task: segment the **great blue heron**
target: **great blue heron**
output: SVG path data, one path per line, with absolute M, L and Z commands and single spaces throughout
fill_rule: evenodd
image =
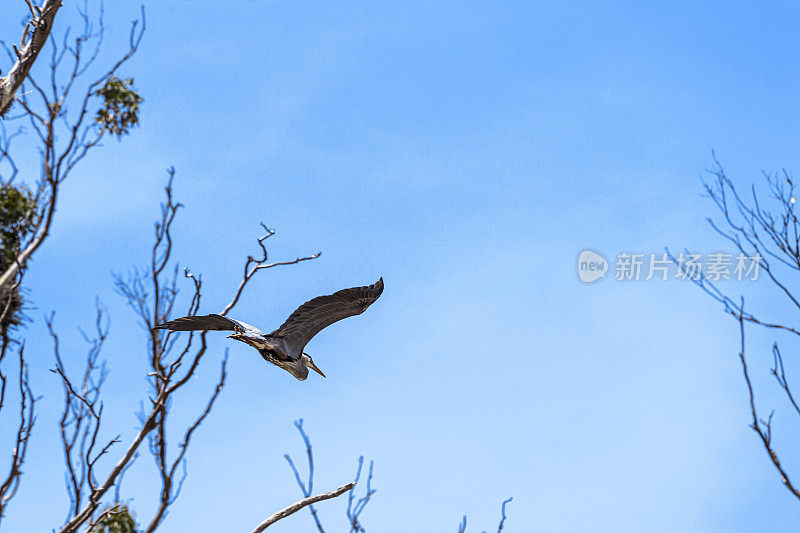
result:
M 306 380 L 309 367 L 324 377 L 326 376 L 315 364 L 310 356 L 303 351 L 308 342 L 320 331 L 333 323 L 348 317 L 363 313 L 382 293 L 384 285 L 381 277 L 376 283 L 372 285 L 341 290 L 331 295 L 317 297 L 307 302 L 294 311 L 282 326 L 268 335 L 246 323 L 216 314 L 201 316 L 188 316 L 160 324 L 156 328 L 177 331 L 202 330 L 229 330 L 235 332 L 227 337 L 247 343 L 258 351 L 264 359 L 286 370 L 299 380 Z

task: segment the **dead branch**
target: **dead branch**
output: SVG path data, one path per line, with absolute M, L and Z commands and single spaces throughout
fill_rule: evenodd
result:
M 739 356 L 746 385 L 748 390 L 749 404 L 752 421 L 750 426 L 756 433 L 759 437 L 773 465 L 780 474 L 782 483 L 796 498 L 800 499 L 800 492 L 796 489 L 782 465 L 777 454 L 772 447 L 772 413 L 766 421 L 759 418 L 755 404 L 755 397 L 752 384 L 749 376 L 747 364 L 745 356 L 745 347 L 744 318 L 740 317 L 738 321 L 740 329 L 740 338 L 741 342 Z M 742 307 L 745 304 L 742 298 Z
M 118 435 L 108 441 L 98 449 L 98 438 L 101 426 L 103 408 L 101 398 L 102 387 L 107 376 L 105 363 L 99 360 L 103 345 L 108 335 L 109 325 L 102 308 L 98 301 L 95 321 L 96 337 L 91 339 L 83 335 L 90 346 L 79 382 L 75 383 L 70 379 L 61 354 L 59 338 L 53 326 L 54 313 L 45 318 L 45 322 L 53 342 L 56 366 L 52 371 L 60 376 L 64 395 L 64 405 L 59 424 L 59 430 L 66 467 L 66 483 L 70 504 L 66 520 L 68 521 L 79 513 L 84 493 L 94 491 L 97 487 L 95 468 L 98 462 L 116 444 L 120 442 Z
M 140 415 L 141 428 L 123 456 L 102 483 L 93 483 L 86 498 L 78 498 L 78 506 L 71 519 L 62 529 L 62 533 L 75 531 L 93 517 L 107 491 L 118 482 L 118 478 L 138 454 L 139 445 L 149 438 L 150 450 L 163 459 L 165 479 L 162 489 L 166 495 L 151 526 L 155 528 L 162 520 L 167 506 L 175 500 L 172 481 L 176 468 L 166 467 L 166 420 L 168 412 L 167 406 L 175 392 L 189 380 L 206 349 L 205 336 L 195 355 L 195 362 L 185 375 L 174 381 L 180 364 L 168 364 L 166 360 L 174 344 L 151 329 L 173 305 L 178 292 L 176 286 L 177 270 L 172 274 L 166 273 L 166 267 L 171 260 L 172 244 L 170 230 L 180 204 L 175 202 L 172 195 L 172 184 L 175 170 L 170 169 L 168 182 L 165 188 L 166 201 L 161 205 L 161 215 L 155 226 L 155 239 L 151 254 L 150 268 L 145 275 L 135 268 L 128 281 L 116 276 L 117 290 L 126 298 L 129 306 L 134 309 L 139 320 L 146 328 L 149 342 L 150 383 L 152 391 L 149 399 L 151 407 L 149 411 Z M 189 439 L 208 414 L 224 383 L 225 373 L 225 362 L 223 362 L 221 381 L 202 415 L 189 429 L 184 438 L 184 444 L 188 446 Z M 191 312 L 199 300 L 200 284 L 196 283 L 196 293 L 190 305 Z M 175 467 L 184 459 L 185 446 L 175 461 Z M 183 357 L 191 348 L 192 338 L 178 359 Z M 150 295 L 145 288 L 146 281 L 154 288 Z
M 275 230 L 269 228 L 261 222 L 261 224 L 266 233 L 257 240 L 262 253 L 261 259 L 253 256 L 248 256 L 244 266 L 243 278 L 232 300 L 223 310 L 220 314 L 224 316 L 228 314 L 238 302 L 241 295 L 250 279 L 260 270 L 272 268 L 279 266 L 292 265 L 300 262 L 314 259 L 320 257 L 321 251 L 309 256 L 299 257 L 293 260 L 268 263 L 268 253 L 264 241 L 276 234 Z
M 303 428 L 303 418 L 294 421 L 294 425 L 298 430 L 304 442 L 306 450 L 306 454 L 308 465 L 308 480 L 305 484 L 300 476 L 299 472 L 289 454 L 285 454 L 284 456 L 295 476 L 296 481 L 303 495 L 308 498 L 312 495 L 313 489 L 314 465 L 312 447 L 310 440 Z M 309 504 L 309 509 L 316 527 L 320 533 L 326 533 L 322 525 L 318 516 L 316 509 L 313 505 Z
M 337 497 L 351 489 L 356 485 L 353 481 L 331 492 L 321 494 L 305 498 L 293 504 L 274 514 L 262 522 L 252 530 L 252 533 L 259 533 L 263 531 L 271 525 L 285 518 L 298 511 L 304 507 L 321 501 Z
M 51 32 L 56 14 L 61 6 L 61 0 L 45 0 L 41 7 L 33 5 L 30 1 L 26 0 L 32 16 L 25 26 L 19 46 L 15 45 L 13 47 L 16 54 L 16 60 L 7 75 L 0 79 L 0 117 L 5 116 L 14 101 L 17 90 L 21 87 L 49 36 Z
M 506 512 L 506 505 L 514 499 L 511 497 L 502 502 L 501 509 L 501 519 L 498 525 L 497 533 L 501 533 L 503 529 L 505 520 L 507 519 Z
M 777 343 L 773 343 L 773 357 L 774 365 L 771 371 L 773 375 L 791 403 L 796 413 L 800 415 L 800 407 L 796 401 L 788 383 L 782 356 Z
M 501 533 L 504 527 L 505 520 L 507 519 L 506 512 L 506 505 L 514 499 L 511 497 L 502 502 L 501 507 L 501 518 L 497 529 L 497 533 Z M 467 517 L 465 514 L 459 524 L 457 532 L 460 533 L 466 533 L 467 523 Z
M 98 507 L 101 499 L 114 484 L 118 477 L 135 455 L 139 447 L 150 431 L 154 428 L 157 410 L 162 408 L 166 401 L 166 397 L 159 397 L 154 400 L 154 409 L 128 447 L 125 453 L 107 476 L 104 482 L 92 491 L 80 512 L 61 528 L 60 533 L 71 533 L 76 531 L 91 518 Z
M 759 257 L 761 270 L 767 273 L 766 279 L 775 288 L 778 295 L 795 308 L 800 310 L 800 301 L 782 278 L 783 272 L 800 272 L 800 222 L 795 212 L 796 198 L 795 184 L 786 170 L 779 174 L 764 174 L 771 208 L 759 200 L 755 187 L 751 187 L 751 198 L 748 202 L 740 195 L 715 156 L 711 172 L 715 180 L 705 184 L 706 192 L 721 214 L 724 224 L 720 225 L 708 219 L 713 229 L 736 247 L 743 256 Z M 800 493 L 792 483 L 772 444 L 772 413 L 766 420 L 759 418 L 756 406 L 756 399 L 748 368 L 745 349 L 744 323 L 750 323 L 764 328 L 800 336 L 800 330 L 784 322 L 772 319 L 766 320 L 744 308 L 744 298 L 739 298 L 737 302 L 703 275 L 693 280 L 704 292 L 722 304 L 724 312 L 739 322 L 741 348 L 739 358 L 748 392 L 751 427 L 757 434 L 771 462 L 780 475 L 782 483 L 800 501 Z M 791 390 L 779 348 L 776 341 L 772 347 L 774 365 L 771 372 L 796 413 L 800 414 L 800 408 Z
M 218 396 L 224 387 L 226 377 L 227 351 L 221 366 L 220 378 L 205 408 L 192 425 L 186 431 L 183 439 L 178 446 L 180 452 L 169 466 L 166 456 L 166 430 L 165 423 L 166 417 L 162 415 L 159 419 L 156 435 L 152 442 L 152 449 L 162 481 L 162 489 L 158 508 L 154 516 L 144 532 L 149 533 L 153 532 L 161 523 L 169 506 L 173 504 L 179 496 L 186 477 L 186 462 L 185 457 L 192 436 L 209 414 Z M 183 466 L 183 474 L 179 481 L 175 483 L 178 466 Z
M 113 77 L 120 67 L 137 52 L 145 27 L 144 9 L 140 26 L 138 20 L 132 23 L 128 49 L 112 67 L 86 86 L 81 96 L 77 98 L 77 113 L 69 113 L 76 82 L 96 60 L 103 35 L 102 17 L 97 31 L 93 26 L 87 13 L 81 13 L 84 23 L 83 31 L 69 45 L 65 35 L 64 44 L 60 47 L 54 39 L 50 39 L 52 50 L 50 65 L 50 83 L 46 86 L 39 83 L 27 71 L 25 82 L 31 85 L 37 98 L 36 104 L 24 92 L 19 100 L 30 125 L 42 144 L 40 149 L 42 161 L 41 173 L 33 198 L 36 211 L 33 216 L 34 228 L 26 242 L 22 244 L 18 255 L 0 276 L 0 289 L 14 283 L 32 256 L 49 236 L 55 215 L 60 187 L 69 176 L 75 165 L 83 159 L 90 150 L 99 145 L 106 131 L 91 119 L 89 105 L 97 96 L 97 89 Z M 58 75 L 65 57 L 70 57 L 72 65 L 64 69 L 68 74 L 65 82 L 59 84 Z M 47 0 L 45 6 L 51 5 L 48 16 L 53 16 L 60 2 Z M 87 53 L 84 49 L 89 42 L 94 42 L 94 49 Z M 49 33 L 50 22 L 46 25 Z
M 361 533 L 365 531 L 358 518 L 368 503 L 375 490 L 371 488 L 373 473 L 373 462 L 370 463 L 365 496 L 355 501 L 355 488 L 360 478 L 364 459 L 362 455 L 358 460 L 358 465 L 355 477 L 348 495 L 348 503 L 346 511 L 350 531 L 354 533 Z M 304 482 L 294 462 L 288 454 L 283 455 L 294 474 L 297 483 L 302 493 L 306 498 L 310 497 L 313 489 L 314 465 L 312 447 L 310 440 L 303 427 L 303 419 L 298 419 L 294 423 L 303 440 L 305 447 L 309 473 L 307 482 Z M 308 505 L 317 530 L 321 533 L 326 533 L 320 520 L 315 507 L 309 503 Z
M 22 467 L 25 461 L 32 432 L 35 422 L 35 404 L 37 400 L 34 396 L 30 386 L 27 364 L 24 355 L 24 345 L 20 345 L 17 351 L 19 368 L 18 381 L 20 398 L 19 415 L 19 422 L 15 437 L 15 444 L 13 450 L 8 474 L 0 485 L 0 520 L 3 517 L 8 504 L 16 494 L 20 484 L 23 472 Z M 5 385 L 5 377 L 2 384 Z
M 373 475 L 373 461 L 370 461 L 369 470 L 366 486 L 366 491 L 364 496 L 355 501 L 355 484 L 357 484 L 360 478 L 363 464 L 363 455 L 358 460 L 358 465 L 353 487 L 348 494 L 348 503 L 346 513 L 350 527 L 351 533 L 364 533 L 365 529 L 359 521 L 359 517 L 368 503 L 371 497 L 376 491 L 371 486 Z
M 193 436 L 209 415 L 224 386 L 226 378 L 227 353 L 221 364 L 219 380 L 204 408 L 192 424 L 185 429 L 174 457 L 170 457 L 168 446 L 170 407 L 178 397 L 177 393 L 195 374 L 207 350 L 206 333 L 196 334 L 192 331 L 185 337 L 153 328 L 158 324 L 168 319 L 177 303 L 179 266 L 172 267 L 172 226 L 181 204 L 175 201 L 173 187 L 174 169 L 169 169 L 167 183 L 164 189 L 165 199 L 161 206 L 159 218 L 154 226 L 154 241 L 147 269 L 132 269 L 126 277 L 115 275 L 115 288 L 127 301 L 147 335 L 150 392 L 148 407 L 139 414 L 141 428 L 120 459 L 102 481 L 94 484 L 84 491 L 80 507 L 60 533 L 74 533 L 85 524 L 99 523 L 104 513 L 97 514 L 102 500 L 111 487 L 118 486 L 121 476 L 135 458 L 142 443 L 147 442 L 161 482 L 161 488 L 158 507 L 144 530 L 149 533 L 156 530 L 163 522 L 169 508 L 179 497 L 186 474 L 186 455 Z M 202 280 L 185 268 L 184 279 L 190 280 L 191 294 L 185 314 L 194 315 L 200 307 Z M 255 273 L 267 267 L 263 262 L 248 260 L 249 265 L 233 301 L 226 309 L 232 308 Z M 114 500 L 119 501 L 118 491 Z

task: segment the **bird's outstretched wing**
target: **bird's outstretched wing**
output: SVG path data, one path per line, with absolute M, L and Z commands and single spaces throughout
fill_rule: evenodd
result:
M 254 327 L 239 321 L 235 320 L 216 314 L 201 316 L 189 316 L 177 319 L 157 325 L 155 329 L 167 329 L 175 331 L 214 330 L 229 330 L 241 333 L 253 331 L 253 332 L 262 333 Z
M 326 327 L 342 319 L 362 313 L 381 295 L 384 287 L 382 277 L 376 283 L 372 285 L 341 290 L 331 295 L 317 297 L 305 303 L 292 313 L 282 326 L 269 335 L 282 338 L 291 350 L 298 357 L 308 342 L 320 331 Z

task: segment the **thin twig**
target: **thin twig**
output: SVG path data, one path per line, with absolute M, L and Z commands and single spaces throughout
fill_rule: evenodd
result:
M 772 436 L 771 415 L 766 421 L 759 419 L 755 403 L 755 397 L 753 387 L 749 376 L 747 364 L 745 356 L 745 344 L 744 319 L 740 317 L 739 320 L 741 345 L 739 356 L 745 381 L 747 386 L 749 399 L 749 404 L 752 420 L 750 427 L 758 434 L 767 453 L 774 466 L 781 476 L 781 481 L 785 486 L 796 498 L 800 499 L 800 492 L 796 489 L 782 465 L 777 454 L 772 447 L 771 438 Z M 744 305 L 744 300 L 742 299 L 742 308 Z

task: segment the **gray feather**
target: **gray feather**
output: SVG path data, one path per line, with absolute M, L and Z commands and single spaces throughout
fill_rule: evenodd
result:
M 251 325 L 216 314 L 201 316 L 188 316 L 157 325 L 155 329 L 167 329 L 175 331 L 214 330 L 227 330 L 240 332 L 251 331 L 262 333 Z
M 271 337 L 279 338 L 293 359 L 299 357 L 307 343 L 324 328 L 338 321 L 348 317 L 363 313 L 370 305 L 376 301 L 383 291 L 384 285 L 381 277 L 375 284 L 369 286 L 357 287 L 341 290 L 331 295 L 317 297 L 305 303 L 292 313 L 282 326 L 270 334 Z

